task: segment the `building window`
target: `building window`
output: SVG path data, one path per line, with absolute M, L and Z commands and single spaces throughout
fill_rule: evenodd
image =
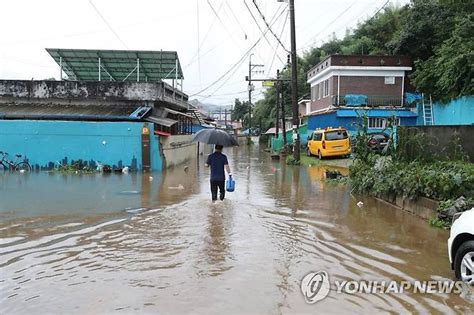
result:
M 311 97 L 312 101 L 315 101 L 317 98 L 317 85 L 316 85 L 312 87 L 311 90 Z
M 323 97 L 325 97 L 329 96 L 329 79 L 328 79 L 323 82 Z
M 389 122 L 388 120 L 393 118 L 370 117 L 368 119 L 368 128 L 371 129 L 384 129 L 389 127 Z M 400 124 L 400 119 L 399 117 L 395 117 L 395 119 L 393 122 L 393 126 L 399 126 Z
M 323 95 L 322 91 L 323 85 L 322 83 L 320 84 L 318 84 L 318 99 L 321 99 L 322 93 Z
M 395 77 L 393 76 L 386 76 L 385 79 L 385 84 L 388 85 L 394 85 L 395 83 Z
M 369 117 L 368 120 L 368 128 L 371 129 L 381 129 L 385 128 L 385 119 L 383 118 L 373 117 Z

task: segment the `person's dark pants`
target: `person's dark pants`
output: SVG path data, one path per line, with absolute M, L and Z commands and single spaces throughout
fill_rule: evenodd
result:
M 223 200 L 225 197 L 225 181 L 210 181 L 211 187 L 212 200 L 215 201 L 217 200 L 217 191 L 219 187 L 220 195 L 220 200 Z

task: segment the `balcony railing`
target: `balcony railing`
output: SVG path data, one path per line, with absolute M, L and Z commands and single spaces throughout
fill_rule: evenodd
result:
M 409 106 L 405 101 L 402 96 L 394 96 L 374 95 L 352 94 L 345 95 L 339 95 L 341 96 L 333 95 L 332 98 L 332 105 L 337 106 L 351 106 L 356 107 L 360 106 L 377 107 L 400 107 Z

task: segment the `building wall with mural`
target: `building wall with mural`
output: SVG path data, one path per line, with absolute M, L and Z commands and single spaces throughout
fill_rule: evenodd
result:
M 153 125 L 140 122 L 103 122 L 69 121 L 25 120 L 0 120 L 0 151 L 8 152 L 10 158 L 14 159 L 16 154 L 22 154 L 22 158 L 27 159 L 35 170 L 45 170 L 54 168 L 60 164 L 70 164 L 74 161 L 81 160 L 88 165 L 93 167 L 99 164 L 108 165 L 114 168 L 128 167 L 132 169 L 142 170 L 142 128 L 146 125 L 150 130 L 149 134 L 150 146 L 150 162 L 152 171 L 161 171 L 163 167 L 163 161 L 160 152 L 160 137 L 153 134 Z

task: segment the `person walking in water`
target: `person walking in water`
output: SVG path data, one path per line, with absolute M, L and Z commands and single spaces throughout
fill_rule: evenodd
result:
M 215 152 L 209 155 L 206 162 L 206 167 L 210 167 L 211 171 L 210 181 L 212 200 L 214 203 L 217 199 L 217 191 L 219 188 L 220 196 L 220 201 L 224 200 L 225 196 L 225 171 L 227 171 L 228 175 L 231 176 L 231 172 L 227 157 L 227 156 L 222 153 L 223 147 L 222 145 L 215 145 Z

